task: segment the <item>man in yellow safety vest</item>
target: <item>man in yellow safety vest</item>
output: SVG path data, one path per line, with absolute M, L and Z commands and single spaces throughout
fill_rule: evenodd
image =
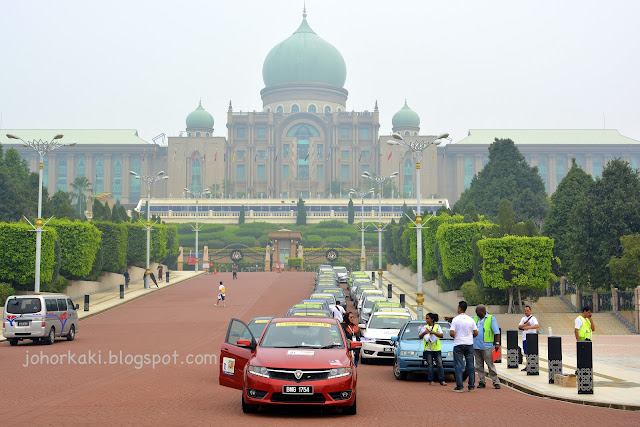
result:
M 592 318 L 592 312 L 590 306 L 584 306 L 582 310 L 582 314 L 575 319 L 575 336 L 577 341 L 591 341 L 593 333 L 595 330 L 595 326 L 594 322 Z
M 498 350 L 500 347 L 500 331 L 496 319 L 491 315 L 487 314 L 485 305 L 481 304 L 476 307 L 476 315 L 473 319 L 478 329 L 478 334 L 473 340 L 475 364 L 475 370 L 478 376 L 478 389 L 486 388 L 484 366 L 486 364 L 489 372 L 489 376 L 495 389 L 500 389 L 500 384 L 495 367 L 493 359 L 493 349 Z

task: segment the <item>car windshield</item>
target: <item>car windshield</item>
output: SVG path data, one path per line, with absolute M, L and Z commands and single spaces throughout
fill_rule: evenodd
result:
M 383 298 L 370 298 L 365 301 L 363 308 L 367 309 L 371 309 L 376 302 L 384 301 L 387 299 Z
M 406 327 L 403 333 L 402 338 L 404 340 L 415 340 L 419 339 L 419 331 L 422 326 L 426 325 L 426 321 L 421 323 L 412 323 Z M 450 324 L 447 322 L 437 322 L 443 334 L 443 338 L 440 340 L 453 340 L 449 334 L 450 328 Z
M 7 301 L 6 309 L 7 313 L 16 314 L 30 314 L 39 312 L 41 309 L 41 302 L 39 298 L 14 298 Z
M 385 314 L 379 315 L 373 317 L 369 323 L 368 327 L 372 329 L 401 329 L 408 320 L 410 320 L 409 316 L 402 315 L 398 314 Z
M 302 319 L 295 321 L 282 321 L 270 324 L 263 337 L 260 344 L 261 347 L 276 348 L 313 348 L 317 349 L 330 348 L 343 348 L 344 344 L 339 329 L 339 325 L 332 323 L 325 323 L 309 321 L 304 321 Z
M 347 272 L 347 271 L 346 267 L 334 267 L 334 271 L 337 273 L 346 274 Z
M 317 293 L 311 295 L 311 299 L 320 299 L 325 300 L 330 304 L 335 304 L 335 298 L 332 294 L 324 293 Z

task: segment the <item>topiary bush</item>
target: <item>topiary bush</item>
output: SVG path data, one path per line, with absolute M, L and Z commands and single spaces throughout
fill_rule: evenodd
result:
M 462 289 L 463 296 L 466 302 L 471 306 L 480 304 L 484 302 L 482 290 L 474 281 L 468 281 L 463 284 L 461 289 Z
M 342 246 L 347 247 L 349 246 L 351 242 L 351 238 L 348 236 L 336 235 L 332 235 L 327 237 L 326 238 L 325 240 L 328 245 L 335 245 L 337 244 Z
M 305 235 L 307 236 L 303 236 L 303 240 L 302 240 L 304 248 L 318 248 L 322 246 L 322 237 L 318 235 Z
M 125 223 L 115 223 L 109 222 L 97 221 L 92 223 L 97 229 L 101 231 L 102 235 L 103 262 L 102 269 L 104 271 L 116 273 L 124 273 L 127 266 L 127 228 Z
M 67 220 L 53 220 L 48 223 L 51 227 L 56 229 L 61 251 L 61 263 L 60 274 L 65 277 L 73 279 L 79 279 L 87 277 L 91 272 L 96 259 L 96 255 L 100 247 L 102 233 L 92 223 L 76 221 L 72 222 Z
M 16 292 L 15 290 L 10 284 L 6 283 L 0 283 L 0 306 L 4 306 L 6 299 L 10 296 L 14 295 Z

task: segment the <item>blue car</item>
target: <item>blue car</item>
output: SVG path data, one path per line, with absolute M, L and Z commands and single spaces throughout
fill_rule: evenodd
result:
M 424 321 L 408 321 L 400 331 L 397 337 L 392 337 L 391 340 L 395 342 L 393 371 L 394 375 L 397 380 L 405 380 L 409 372 L 420 372 L 427 373 L 427 368 L 423 356 L 424 341 L 419 338 L 419 328 L 427 323 Z M 450 324 L 445 321 L 437 322 L 445 337 L 441 339 L 442 353 L 442 360 L 445 373 L 454 373 L 453 346 L 453 338 L 449 336 Z M 434 365 L 434 373 L 437 377 L 437 369 Z

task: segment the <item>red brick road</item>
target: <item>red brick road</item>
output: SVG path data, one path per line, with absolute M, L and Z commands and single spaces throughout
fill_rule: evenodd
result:
M 1 425 L 68 424 L 116 425 L 122 424 L 153 425 L 234 425 L 259 423 L 263 425 L 333 425 L 340 423 L 376 425 L 429 424 L 459 425 L 473 423 L 488 425 L 510 425 L 520 423 L 536 425 L 631 425 L 640 423 L 640 414 L 600 408 L 582 406 L 529 396 L 508 388 L 479 390 L 472 393 L 452 393 L 452 387 L 428 386 L 423 377 L 406 381 L 395 381 L 390 365 L 360 365 L 358 379 L 358 416 L 346 417 L 334 412 L 304 409 L 293 411 L 264 411 L 255 415 L 242 414 L 239 391 L 218 386 L 218 364 L 187 365 L 186 355 L 218 355 L 230 317 L 234 317 L 247 321 L 258 315 L 281 315 L 292 305 L 310 294 L 313 284 L 313 275 L 300 273 L 239 273 L 239 280 L 231 280 L 231 273 L 212 276 L 202 276 L 152 294 L 81 322 L 81 328 L 75 342 L 59 341 L 52 346 L 24 344 L 11 348 L 7 342 L 0 343 Z M 108 364 L 108 352 L 119 355 L 121 350 L 124 355 L 159 354 L 172 358 L 167 366 L 136 368 L 132 365 Z M 101 355 L 103 363 L 23 366 L 28 357 L 67 355 L 70 351 L 77 358 L 90 352 Z M 219 279 L 225 281 L 228 299 L 226 308 L 214 307 Z M 173 353 L 179 354 L 174 364 Z

